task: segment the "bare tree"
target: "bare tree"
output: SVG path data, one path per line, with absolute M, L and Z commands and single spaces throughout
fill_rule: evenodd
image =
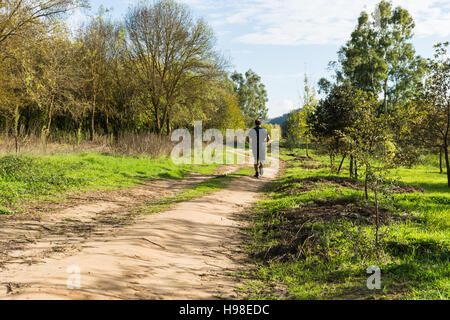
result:
M 21 115 L 21 109 L 23 109 L 24 100 L 26 100 L 23 79 L 24 79 L 21 58 L 21 52 L 18 48 L 18 44 L 15 44 L 7 47 L 3 52 L 0 67 L 0 71 L 2 75 L 0 82 L 0 114 L 5 118 L 5 132 L 8 137 L 10 129 L 10 124 L 12 124 L 13 135 L 15 140 L 15 148 L 17 153 L 19 149 L 19 123 Z
M 69 11 L 82 6 L 87 6 L 86 0 L 0 0 L 0 44 L 5 41 L 10 37 L 20 34 L 28 25 L 38 24 L 45 20 L 50 20 L 56 18 Z
M 78 75 L 75 67 L 72 45 L 64 31 L 61 30 L 58 34 L 54 34 L 52 38 L 43 39 L 37 44 L 33 46 L 32 50 L 28 50 L 28 56 L 23 61 L 23 68 L 26 72 L 25 79 L 26 88 L 29 96 L 42 112 L 44 120 L 41 129 L 41 136 L 43 147 L 46 147 L 46 142 L 51 130 L 53 120 L 55 115 L 74 105 L 74 94 L 80 81 L 76 81 Z
M 172 1 L 161 0 L 153 4 L 141 4 L 131 9 L 126 19 L 126 26 L 129 36 L 129 52 L 130 56 L 129 63 L 142 85 L 144 91 L 142 97 L 145 102 L 149 102 L 154 119 L 156 132 L 161 135 L 165 125 L 167 135 L 171 130 L 171 118 L 173 114 L 173 107 L 177 102 L 177 98 L 183 90 L 193 82 L 213 79 L 221 74 L 222 64 L 221 60 L 213 49 L 214 43 L 214 37 L 212 31 L 203 20 L 194 21 L 186 6 Z
M 85 84 L 83 87 L 84 95 L 90 97 L 90 112 L 91 110 L 89 130 L 91 142 L 94 138 L 95 130 L 95 115 L 99 108 L 104 110 L 108 116 L 107 107 L 108 86 L 110 87 L 110 62 L 115 59 L 117 54 L 116 45 L 117 38 L 114 24 L 109 20 L 104 18 L 102 11 L 99 16 L 92 19 L 89 24 L 80 30 L 78 40 L 82 46 L 83 57 L 80 62 L 80 66 L 84 75 L 86 75 Z

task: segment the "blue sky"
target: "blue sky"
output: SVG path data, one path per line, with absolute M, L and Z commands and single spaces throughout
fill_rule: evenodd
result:
M 231 71 L 236 70 L 243 73 L 251 68 L 261 76 L 269 94 L 269 117 L 278 116 L 291 110 L 300 104 L 305 71 L 314 84 L 323 76 L 327 76 L 327 63 L 337 58 L 336 52 L 348 39 L 357 22 L 357 18 L 362 10 L 372 12 L 378 0 L 223 0 L 180 0 L 190 6 L 195 17 L 203 17 L 214 30 L 217 38 L 217 46 L 232 64 Z M 417 53 L 425 57 L 432 57 L 434 43 L 450 40 L 450 0 L 394 0 L 392 5 L 405 7 L 412 15 L 416 23 L 414 42 Z M 91 0 L 91 11 L 96 13 L 100 4 L 107 8 L 113 8 L 113 16 L 119 18 L 126 13 L 128 7 L 140 0 Z M 86 12 L 76 12 L 71 19 L 74 24 L 82 20 Z

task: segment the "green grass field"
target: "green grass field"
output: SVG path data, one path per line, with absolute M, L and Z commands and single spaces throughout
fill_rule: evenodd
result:
M 256 263 L 254 268 L 247 274 L 245 284 L 239 289 L 244 297 L 255 299 L 448 299 L 450 294 L 450 191 L 446 185 L 446 176 L 439 173 L 436 156 L 429 155 L 420 164 L 412 168 L 400 168 L 392 171 L 392 177 L 398 177 L 407 186 L 414 186 L 401 193 L 393 193 L 393 201 L 382 201 L 381 249 L 375 250 L 374 210 L 372 202 L 364 202 L 361 185 L 346 179 L 348 168 L 344 166 L 339 176 L 332 175 L 327 167 L 327 157 L 314 155 L 314 159 L 304 159 L 304 150 L 294 150 L 294 154 L 282 149 L 281 158 L 289 164 L 282 177 L 266 187 L 267 197 L 254 207 L 247 246 Z M 218 165 L 175 165 L 168 158 L 152 159 L 145 157 L 112 156 L 93 153 L 80 153 L 48 156 L 0 156 L 0 214 L 10 214 L 20 209 L 20 205 L 26 202 L 44 200 L 57 200 L 72 191 L 117 189 L 132 186 L 147 179 L 182 178 L 189 172 L 212 174 Z M 216 177 L 189 188 L 177 195 L 146 204 L 141 209 L 142 213 L 151 213 L 165 209 L 173 204 L 222 189 L 231 178 L 252 174 L 252 168 L 244 168 L 232 175 Z M 369 290 L 366 285 L 368 267 L 374 265 L 380 267 L 382 286 L 380 290 Z
M 254 207 L 249 235 L 248 249 L 256 262 L 255 268 L 247 275 L 248 279 L 240 289 L 244 297 L 252 299 L 450 299 L 450 191 L 446 185 L 446 176 L 439 173 L 435 158 L 412 168 L 400 168 L 392 172 L 392 176 L 398 176 L 405 184 L 423 188 L 413 188 L 413 192 L 393 194 L 393 201 L 382 202 L 382 220 L 380 250 L 375 250 L 374 208 L 372 202 L 363 201 L 363 191 L 360 185 L 345 178 L 348 174 L 348 168 L 344 167 L 338 178 L 330 174 L 330 170 L 325 167 L 326 157 L 313 155 L 314 160 L 298 159 L 283 149 L 281 158 L 289 164 L 280 180 L 273 183 L 267 188 L 268 196 Z M 381 269 L 381 290 L 368 290 L 366 283 L 368 276 L 366 269 L 374 264 Z M 295 150 L 296 154 L 303 156 L 304 150 Z
M 6 214 L 11 213 L 13 208 L 24 202 L 42 200 L 61 195 L 70 191 L 83 190 L 103 190 L 127 187 L 149 179 L 174 178 L 182 178 L 189 172 L 195 172 L 210 174 L 216 169 L 218 165 L 176 165 L 168 158 L 153 159 L 146 157 L 133 157 L 105 155 L 94 153 L 80 153 L 76 154 L 69 154 L 45 156 L 0 156 L 0 214 Z

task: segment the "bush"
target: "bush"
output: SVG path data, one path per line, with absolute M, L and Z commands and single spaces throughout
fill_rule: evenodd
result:
M 113 150 L 118 153 L 126 155 L 147 155 L 153 158 L 158 158 L 162 156 L 166 156 L 170 155 L 171 150 L 175 144 L 171 141 L 169 137 L 164 136 L 160 136 L 156 134 L 143 132 L 138 134 L 130 133 L 124 133 L 120 136 L 118 140 L 113 146 Z

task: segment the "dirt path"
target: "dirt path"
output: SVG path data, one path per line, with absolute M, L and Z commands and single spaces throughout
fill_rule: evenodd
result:
M 128 194 L 111 194 L 109 199 L 102 198 L 87 205 L 82 203 L 59 211 L 58 218 L 44 217 L 44 223 L 38 219 L 34 225 L 28 221 L 22 227 L 24 246 L 15 244 L 18 248 L 9 248 L 7 257 L 2 259 L 3 265 L 0 271 L 0 299 L 206 299 L 235 297 L 234 289 L 238 284 L 230 274 L 239 270 L 246 255 L 241 251 L 241 226 L 235 216 L 257 200 L 261 186 L 276 175 L 276 168 L 267 168 L 263 179 L 257 180 L 250 177 L 235 178 L 227 187 L 215 193 L 175 205 L 162 213 L 137 217 L 132 223 L 127 223 L 132 205 L 141 199 L 163 192 L 176 192 L 173 181 L 162 181 L 159 185 L 143 186 L 127 190 Z M 8 234 L 19 231 L 17 226 L 2 225 L 0 240 L 7 244 Z M 70 290 L 67 286 L 68 277 L 74 278 L 78 269 L 80 273 L 80 289 Z M 204 175 L 178 181 L 181 190 L 190 184 L 206 180 Z M 86 228 L 87 236 L 74 229 L 73 235 L 67 225 Z M 61 221 L 65 221 L 63 229 L 57 229 Z M 47 227 L 46 234 L 42 237 L 42 226 Z M 105 224 L 101 222 L 106 215 L 110 215 Z

